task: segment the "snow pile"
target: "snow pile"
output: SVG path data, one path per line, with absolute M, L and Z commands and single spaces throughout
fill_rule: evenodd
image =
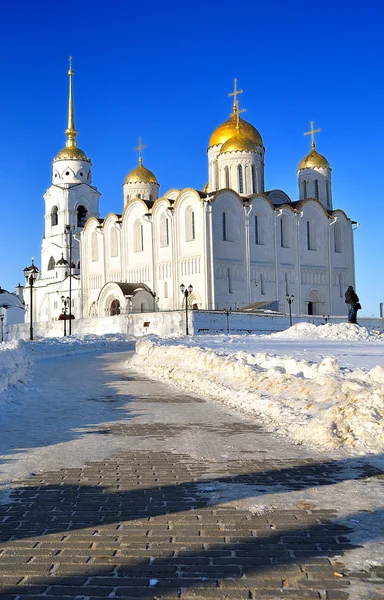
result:
M 336 359 L 328 356 L 319 362 L 310 362 L 292 357 L 275 355 L 264 352 L 253 354 L 243 351 L 227 354 L 222 351 L 182 345 L 175 340 L 173 344 L 156 339 L 149 338 L 136 341 L 136 354 L 129 364 L 152 377 L 166 380 L 193 393 L 217 398 L 240 411 L 257 415 L 274 426 L 276 431 L 292 437 L 296 442 L 314 445 L 319 448 L 352 447 L 362 452 L 379 452 L 384 450 L 384 367 L 378 366 L 367 371 L 340 369 Z
M 0 345 L 0 392 L 4 391 L 10 386 L 18 382 L 23 383 L 32 361 L 63 356 L 71 354 L 103 350 L 117 351 L 120 350 L 133 350 L 135 339 L 133 336 L 126 336 L 122 334 L 111 334 L 102 336 L 92 335 L 74 336 L 59 338 L 46 338 L 34 341 L 28 341 L 20 340 L 16 342 L 6 343 Z
M 321 339 L 358 341 L 375 340 L 384 341 L 384 335 L 372 330 L 352 324 L 348 323 L 333 324 L 329 323 L 317 326 L 310 323 L 303 322 L 295 325 L 286 330 L 272 334 L 268 337 L 276 339 Z

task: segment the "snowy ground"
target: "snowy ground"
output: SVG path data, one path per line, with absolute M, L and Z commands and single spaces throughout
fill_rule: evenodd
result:
M 379 481 L 368 478 L 355 480 L 362 462 L 367 461 L 383 467 L 384 459 L 379 453 L 383 448 L 384 364 L 383 336 L 348 325 L 311 326 L 301 324 L 281 333 L 265 336 L 200 336 L 188 339 L 169 339 L 149 338 L 136 341 L 138 354 L 134 355 L 135 340 L 121 335 L 41 340 L 0 345 L 0 417 L 2 434 L 0 438 L 0 488 L 4 502 L 12 482 L 34 472 L 81 466 L 88 461 L 105 458 L 123 449 L 165 449 L 209 461 L 235 460 L 247 453 L 249 460 L 309 457 L 321 461 L 336 460 L 344 467 L 339 483 L 296 491 L 284 489 L 264 491 L 251 486 L 227 486 L 216 482 L 201 490 L 213 504 L 232 502 L 257 512 L 301 506 L 337 509 L 343 522 L 354 525 L 353 541 L 364 545 L 348 553 L 348 566 L 359 568 L 382 562 L 384 521 L 382 510 L 383 488 Z M 94 429 L 104 424 L 129 421 L 136 423 L 189 423 L 197 426 L 169 440 L 111 435 L 99 436 Z M 228 423 L 261 417 L 268 430 L 287 436 L 278 438 L 274 433 L 259 440 L 249 435 L 232 436 L 226 440 L 223 432 L 208 434 L 197 423 Z M 165 404 L 172 394 L 180 395 L 180 387 L 185 393 L 213 398 L 221 402 L 198 403 L 198 414 L 195 404 Z M 154 381 L 127 381 L 132 367 L 174 386 L 174 390 Z M 148 403 L 153 396 L 164 396 L 164 403 Z
M 384 449 L 384 336 L 350 324 L 316 326 L 302 322 L 285 331 L 270 335 L 228 336 L 199 336 L 187 339 L 169 339 L 149 338 L 136 341 L 136 355 L 130 364 L 152 377 L 164 380 L 194 393 L 215 398 L 242 413 L 255 416 L 274 428 L 277 433 L 288 436 L 297 443 L 304 443 L 326 450 L 341 447 L 352 454 L 382 453 Z

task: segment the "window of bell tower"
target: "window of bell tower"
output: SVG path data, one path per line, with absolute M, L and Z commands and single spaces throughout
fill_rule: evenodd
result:
M 87 219 L 88 210 L 82 205 L 79 205 L 77 209 L 77 226 L 80 227 L 84 227 Z

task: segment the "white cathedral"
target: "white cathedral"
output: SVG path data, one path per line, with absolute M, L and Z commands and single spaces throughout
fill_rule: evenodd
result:
M 42 243 L 40 274 L 33 287 L 34 321 L 47 321 L 59 319 L 62 312 L 61 296 L 71 296 L 71 312 L 75 318 L 101 317 L 123 313 L 181 309 L 185 300 L 179 285 L 194 287 L 187 298 L 190 307 L 210 310 L 242 307 L 255 303 L 273 303 L 282 311 L 286 310 L 288 298 L 294 296 L 293 313 L 298 314 L 345 315 L 344 292 L 349 285 L 355 285 L 353 223 L 341 209 L 333 210 L 331 168 L 326 158 L 316 151 L 314 137 L 315 131 L 311 122 L 312 149 L 301 161 L 298 168 L 299 201 L 292 201 L 286 193 L 277 189 L 266 191 L 264 185 L 264 144 L 258 129 L 241 118 L 235 79 L 232 115 L 211 134 L 208 149 L 208 182 L 202 192 L 191 188 L 169 190 L 160 197 L 157 176 L 143 165 L 141 141 L 139 145 L 139 165 L 127 175 L 123 184 L 122 211 L 99 218 L 100 191 L 92 185 L 91 160 L 77 145 L 72 88 L 73 71 L 70 65 L 68 122 L 66 146 L 53 158 L 52 183 L 45 195 L 45 231 Z M 28 304 L 31 290 L 26 287 L 23 293 Z

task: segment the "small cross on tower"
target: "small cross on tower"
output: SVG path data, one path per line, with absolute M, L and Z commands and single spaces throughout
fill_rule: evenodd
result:
M 135 149 L 134 147 L 134 151 L 138 151 L 139 153 L 139 162 L 141 165 L 142 161 L 142 149 L 146 148 L 147 146 L 145 143 L 143 146 L 142 142 L 142 138 L 140 137 L 138 138 L 139 142 L 139 144 Z
M 311 147 L 313 151 L 315 148 L 315 141 L 314 134 L 319 132 L 322 130 L 320 129 L 314 129 L 314 122 L 312 121 L 310 122 L 311 128 L 311 130 L 307 132 L 304 133 L 304 135 L 311 135 L 312 139 Z
M 229 97 L 233 96 L 234 98 L 233 110 L 230 116 L 236 119 L 236 129 L 239 130 L 239 114 L 246 112 L 246 109 L 239 110 L 238 105 L 238 101 L 237 96 L 242 93 L 243 93 L 243 90 L 237 90 L 237 78 L 235 78 L 234 81 L 234 90 L 233 92 L 228 94 Z

